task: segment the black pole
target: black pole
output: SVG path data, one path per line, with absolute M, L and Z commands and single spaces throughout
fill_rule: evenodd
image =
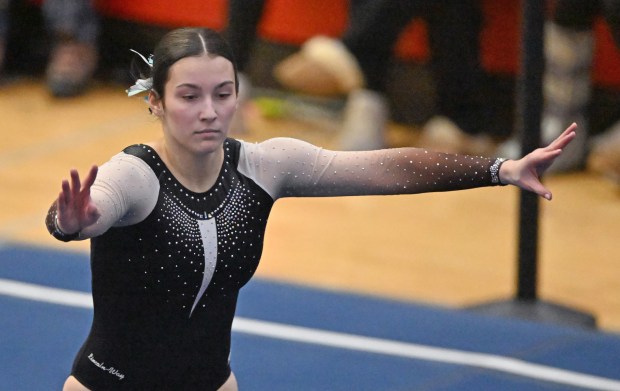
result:
M 537 288 L 539 218 L 539 197 L 531 192 L 521 191 L 519 213 L 519 233 L 517 291 L 515 298 L 507 301 L 493 302 L 475 306 L 469 308 L 485 314 L 522 318 L 536 321 L 591 328 L 596 327 L 596 319 L 591 315 L 581 311 L 538 300 Z M 515 129 L 520 137 L 522 156 L 541 146 L 541 132 L 540 128 L 543 104 L 544 45 L 544 23 L 545 19 L 544 0 L 522 0 L 522 16 L 521 53 L 520 69 L 517 88 L 516 104 L 518 112 Z
M 523 7 L 521 41 L 522 45 L 517 95 L 517 107 L 519 112 L 517 116 L 517 132 L 520 136 L 522 157 L 540 146 L 541 136 L 540 128 L 543 103 L 542 81 L 544 70 L 543 32 L 544 24 L 544 0 L 523 0 Z M 539 220 L 539 201 L 538 196 L 530 192 L 521 190 L 520 195 L 519 222 L 518 272 L 517 281 L 517 299 L 532 301 L 537 299 L 537 281 Z

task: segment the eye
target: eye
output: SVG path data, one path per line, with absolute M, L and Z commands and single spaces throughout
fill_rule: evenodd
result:
M 185 100 L 192 101 L 190 100 L 195 100 L 197 97 L 197 95 L 191 94 L 187 94 L 182 96 L 182 98 Z

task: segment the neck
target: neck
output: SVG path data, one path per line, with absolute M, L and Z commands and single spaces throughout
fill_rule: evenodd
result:
M 188 189 L 194 192 L 199 193 L 206 192 L 214 185 L 218 178 L 224 158 L 224 153 L 223 146 L 212 152 L 201 154 L 192 154 L 185 151 L 176 151 L 174 147 L 162 140 L 156 143 L 153 146 L 171 172 L 180 183 Z

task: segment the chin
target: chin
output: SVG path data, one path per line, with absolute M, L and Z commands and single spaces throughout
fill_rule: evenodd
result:
M 207 140 L 202 140 L 194 144 L 192 147 L 193 150 L 198 153 L 211 153 L 216 151 L 222 148 L 224 142 L 226 137 L 222 135 L 222 137 L 215 138 Z

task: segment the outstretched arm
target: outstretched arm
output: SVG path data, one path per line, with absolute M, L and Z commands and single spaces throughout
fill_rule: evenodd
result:
M 512 184 L 550 199 L 552 194 L 540 182 L 540 175 L 549 167 L 575 135 L 576 125 L 571 125 L 562 135 L 547 147 L 538 149 L 521 159 L 504 161 L 500 166 L 501 159 L 450 154 L 409 147 L 367 151 L 329 151 L 299 140 L 288 138 L 269 139 L 257 144 L 244 143 L 239 165 L 240 171 L 255 181 L 275 199 L 282 197 L 300 197 L 411 194 L 429 192 L 450 191 L 502 184 Z
M 547 146 L 533 151 L 519 160 L 510 160 L 503 163 L 500 169 L 499 175 L 501 184 L 511 184 L 519 187 L 525 190 L 531 191 L 543 197 L 548 200 L 552 200 L 552 193 L 541 183 L 540 178 L 544 171 L 548 169 L 563 150 L 574 138 L 577 126 L 574 122 L 556 139 Z
M 46 217 L 46 225 L 50 233 L 59 240 L 65 241 L 90 238 L 104 234 L 110 227 L 131 225 L 141 221 L 148 216 L 155 206 L 159 192 L 159 181 L 149 166 L 140 158 L 123 152 L 114 156 L 100 167 L 93 166 L 82 182 L 77 170 L 71 170 L 70 179 L 62 181 L 62 191 L 52 205 Z

